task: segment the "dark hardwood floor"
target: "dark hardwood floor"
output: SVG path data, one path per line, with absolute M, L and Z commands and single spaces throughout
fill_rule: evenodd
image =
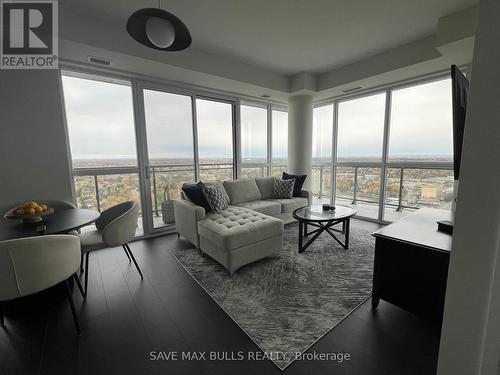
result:
M 143 282 L 121 248 L 106 249 L 92 254 L 89 277 L 89 295 L 84 303 L 75 286 L 73 296 L 81 317 L 82 337 L 77 337 L 68 305 L 60 287 L 6 305 L 6 328 L 0 328 L 0 374 L 65 374 L 142 374 L 280 374 L 280 370 L 270 360 L 254 361 L 150 361 L 150 351 L 259 352 L 258 348 L 176 261 L 173 255 L 175 250 L 191 246 L 185 241 L 179 241 L 175 235 L 132 242 L 131 247 L 142 268 L 145 277 Z M 339 363 L 331 361 L 296 361 L 285 370 L 286 374 L 374 374 L 411 375 L 435 373 L 439 341 L 439 331 L 427 322 L 392 305 L 382 302 L 377 310 L 372 310 L 368 300 L 311 348 L 309 352 L 337 352 L 350 353 L 350 360 Z M 353 226 L 362 226 L 370 230 L 378 229 L 375 224 L 353 220 Z

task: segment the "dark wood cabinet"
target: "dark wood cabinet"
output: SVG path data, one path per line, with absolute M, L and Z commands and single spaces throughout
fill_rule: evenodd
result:
M 372 304 L 376 308 L 380 299 L 384 300 L 416 314 L 441 322 L 443 313 L 451 245 L 451 235 L 437 231 L 437 220 L 450 220 L 450 211 L 431 209 L 421 209 L 374 233 L 376 239 Z

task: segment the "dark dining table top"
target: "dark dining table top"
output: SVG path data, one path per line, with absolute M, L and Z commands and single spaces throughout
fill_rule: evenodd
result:
M 58 234 L 63 234 L 68 232 L 85 226 L 93 223 L 100 217 L 100 212 L 90 209 L 66 209 L 60 208 L 55 210 L 52 214 L 44 216 L 42 221 L 31 223 L 24 223 L 19 219 L 7 219 L 2 216 L 0 219 L 0 241 L 41 235 Z M 37 232 L 37 227 L 45 225 L 45 231 L 42 233 Z

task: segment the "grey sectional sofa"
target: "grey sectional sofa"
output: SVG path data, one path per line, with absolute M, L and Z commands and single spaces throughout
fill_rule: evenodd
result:
M 265 177 L 260 178 L 224 181 L 223 185 L 228 197 L 230 206 L 220 213 L 206 212 L 204 208 L 196 205 L 187 198 L 184 194 L 174 202 L 177 231 L 199 249 L 210 256 L 226 268 L 232 273 L 242 266 L 270 255 L 281 249 L 284 224 L 294 221 L 292 214 L 296 208 L 310 205 L 312 197 L 310 192 L 303 190 L 300 197 L 294 197 L 290 199 L 272 199 L 274 177 Z

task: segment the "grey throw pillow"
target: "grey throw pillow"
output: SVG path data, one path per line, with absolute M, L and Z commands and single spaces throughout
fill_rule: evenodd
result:
M 293 196 L 293 194 L 295 179 L 289 179 L 285 180 L 277 178 L 274 180 L 273 197 L 275 199 L 291 199 Z
M 227 209 L 228 205 L 227 195 L 222 185 L 216 184 L 212 186 L 203 186 L 202 189 L 206 199 L 212 211 L 218 213 L 223 210 Z

